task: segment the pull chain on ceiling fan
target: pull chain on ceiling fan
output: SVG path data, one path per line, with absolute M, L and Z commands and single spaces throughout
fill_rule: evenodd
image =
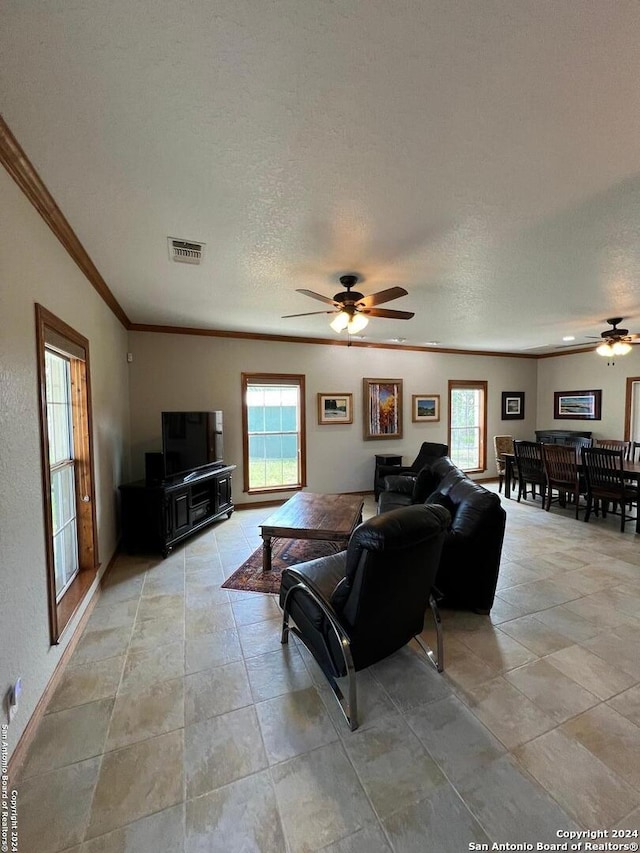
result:
M 329 311 L 308 312 L 290 315 L 284 315 L 283 318 L 289 318 L 321 314 L 336 315 L 330 325 L 337 332 L 347 330 L 348 334 L 355 334 L 365 328 L 368 323 L 369 317 L 376 317 L 407 320 L 414 316 L 414 312 L 401 311 L 390 309 L 380 309 L 375 306 L 409 294 L 404 288 L 394 287 L 366 296 L 352 289 L 357 283 L 358 279 L 357 275 L 344 275 L 339 278 L 345 290 L 334 295 L 332 299 L 310 290 L 297 288 L 298 292 L 325 303 L 334 307 Z

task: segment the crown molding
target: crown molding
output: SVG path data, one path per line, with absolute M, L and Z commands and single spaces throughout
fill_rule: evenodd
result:
M 372 348 L 399 351 L 421 352 L 486 357 L 537 359 L 539 355 L 507 352 L 456 349 L 450 348 L 384 343 L 327 338 L 316 338 L 247 332 L 179 326 L 132 323 L 128 326 L 130 331 L 212 337 L 275 342 L 361 348 Z
M 0 116 L 0 161 L 14 180 L 100 296 L 126 329 L 130 327 L 129 319 L 104 280 L 52 196 L 1 115 Z

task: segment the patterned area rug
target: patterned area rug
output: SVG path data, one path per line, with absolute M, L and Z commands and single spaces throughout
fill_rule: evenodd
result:
M 274 594 L 279 593 L 280 583 L 280 578 L 282 570 L 294 565 L 331 554 L 344 549 L 344 543 L 324 541 L 281 539 L 273 538 L 272 543 L 272 568 L 270 572 L 264 573 L 262 569 L 262 546 L 256 549 L 250 557 L 222 584 L 223 588 Z

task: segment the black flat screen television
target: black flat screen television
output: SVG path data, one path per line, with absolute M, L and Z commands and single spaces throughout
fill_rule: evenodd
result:
M 221 410 L 211 412 L 162 412 L 162 441 L 164 464 L 164 473 L 166 477 L 175 477 L 191 473 L 223 461 L 223 418 Z

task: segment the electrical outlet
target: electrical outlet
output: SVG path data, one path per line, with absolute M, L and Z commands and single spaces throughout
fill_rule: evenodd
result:
M 17 712 L 22 691 L 22 682 L 21 678 L 18 678 L 13 686 L 9 690 L 7 696 L 8 722 L 11 723 Z

